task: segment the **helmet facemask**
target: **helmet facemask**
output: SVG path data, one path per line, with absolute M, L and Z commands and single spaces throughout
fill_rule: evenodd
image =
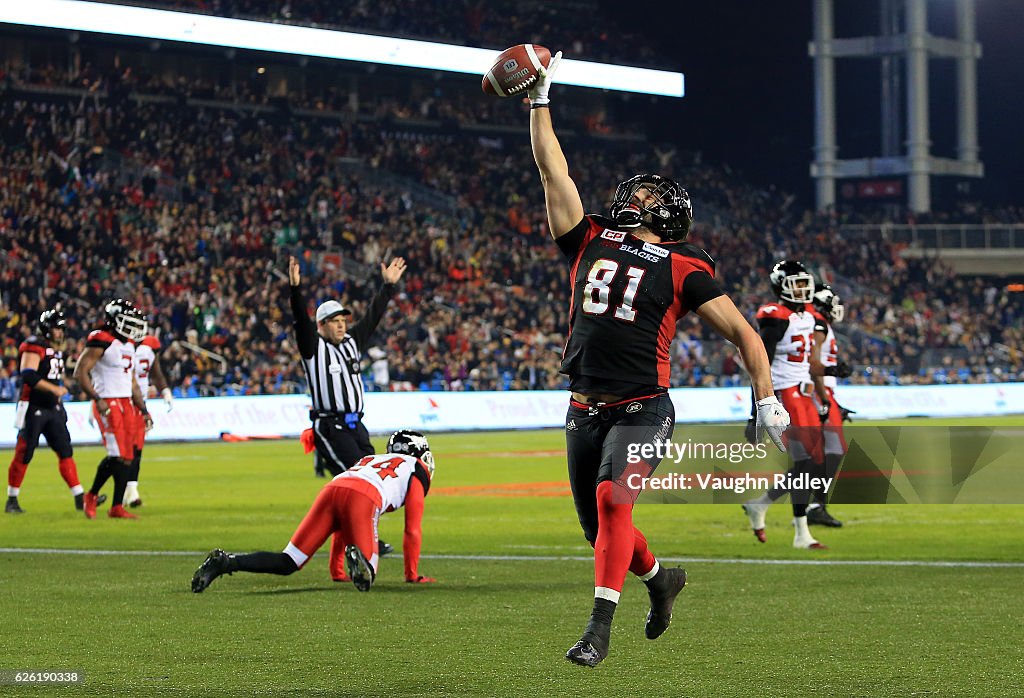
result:
M 127 301 L 118 299 L 109 303 L 105 309 L 109 324 L 116 333 L 132 342 L 140 342 L 148 332 L 148 324 L 143 314 L 133 305 Z
M 687 238 L 693 217 L 692 205 L 688 193 L 678 184 L 672 180 L 655 174 L 645 174 L 635 176 L 619 184 L 616 189 L 609 211 L 611 216 L 622 229 L 646 227 L 666 241 L 678 241 Z
M 802 272 L 785 276 L 781 282 L 781 290 L 779 294 L 780 298 L 786 301 L 798 304 L 803 304 L 810 303 L 813 299 L 815 289 L 813 277 L 810 273 Z
M 815 292 L 814 297 L 814 304 L 821 312 L 827 315 L 832 323 L 838 323 L 842 322 L 845 316 L 845 308 L 841 301 L 840 297 L 836 295 L 828 285 L 824 285 Z

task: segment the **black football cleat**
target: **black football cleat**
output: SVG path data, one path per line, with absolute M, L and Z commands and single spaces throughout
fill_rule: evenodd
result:
M 665 573 L 662 579 L 657 581 L 653 585 L 648 587 L 648 591 L 650 602 L 650 609 L 646 619 L 645 628 L 645 635 L 647 639 L 654 640 L 661 636 L 669 626 L 672 618 L 672 612 L 675 599 L 685 586 L 687 582 L 687 576 L 685 570 L 678 568 L 663 569 Z
M 591 618 L 583 635 L 566 653 L 565 657 L 569 661 L 582 666 L 595 667 L 608 656 L 610 640 L 610 625 L 603 623 L 597 623 Z
M 21 508 L 16 496 L 8 496 L 5 507 L 5 513 L 12 514 L 21 514 L 26 512 Z
M 191 588 L 193 593 L 202 593 L 218 577 L 224 574 L 233 574 L 229 569 L 230 559 L 228 554 L 219 548 L 211 551 L 205 560 L 195 572 L 191 581 Z
M 807 517 L 807 521 L 809 525 L 821 525 L 829 527 L 838 528 L 843 526 L 842 522 L 834 518 L 827 510 L 824 506 L 817 506 L 808 509 L 806 513 Z
M 373 583 L 375 577 L 375 573 L 372 566 L 360 549 L 352 544 L 348 544 L 345 550 L 345 561 L 346 573 L 351 579 L 357 589 L 362 592 L 369 591 Z
M 395 550 L 392 545 L 383 541 L 384 540 L 378 540 L 378 554 L 382 557 L 391 553 Z

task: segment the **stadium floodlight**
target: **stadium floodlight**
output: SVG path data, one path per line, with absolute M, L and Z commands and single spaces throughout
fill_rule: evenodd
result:
M 481 75 L 492 65 L 499 51 L 437 43 L 172 11 L 76 0 L 0 0 L 0 23 L 72 30 L 345 60 Z M 684 77 L 682 73 L 575 60 L 562 60 L 558 75 L 558 84 L 681 98 L 684 94 Z

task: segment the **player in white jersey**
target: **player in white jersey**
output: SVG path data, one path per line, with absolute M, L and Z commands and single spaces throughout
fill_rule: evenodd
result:
M 774 265 L 770 275 L 771 284 L 778 300 L 763 306 L 757 312 L 759 331 L 771 363 L 772 381 L 776 394 L 791 417 L 791 427 L 784 435 L 793 464 L 789 471 L 791 477 L 806 476 L 823 468 L 824 457 L 818 411 L 812 399 L 814 386 L 810 374 L 811 355 L 814 350 L 814 331 L 816 320 L 809 308 L 814 292 L 814 279 L 801 262 L 785 259 Z M 793 547 L 807 549 L 822 549 L 826 547 L 810 536 L 806 513 L 810 491 L 773 488 L 759 497 L 743 504 L 755 535 L 760 542 L 766 542 L 765 517 L 769 505 L 789 492 L 791 497 L 795 531 Z
M 135 346 L 135 377 L 144 400 L 149 397 L 151 382 L 155 390 L 166 403 L 168 413 L 173 409 L 173 397 L 161 367 L 159 356 L 162 345 L 156 336 L 147 334 Z M 138 440 L 133 458 L 124 496 L 123 504 L 133 508 L 141 506 L 142 502 L 138 489 L 139 472 L 146 431 L 144 428 L 136 434 Z
M 845 308 L 840 299 L 827 284 L 817 285 L 813 298 L 813 309 L 818 320 L 815 330 L 816 347 L 811 358 L 811 373 L 815 383 L 818 400 L 820 420 L 823 428 L 824 464 L 822 476 L 832 479 L 838 472 L 840 463 L 847 450 L 841 422 L 851 413 L 836 402 L 834 391 L 838 379 L 852 376 L 852 369 L 847 363 L 838 361 L 838 348 L 833 325 L 844 320 Z M 820 488 L 813 491 L 813 499 L 808 508 L 808 523 L 840 528 L 843 524 L 831 515 L 826 509 L 827 493 Z
M 434 470 L 434 461 L 426 437 L 419 432 L 404 430 L 392 434 L 387 444 L 387 453 L 367 456 L 325 485 L 283 551 L 278 553 L 264 551 L 238 555 L 214 549 L 192 576 L 191 587 L 196 594 L 204 591 L 217 577 L 237 571 L 289 575 L 300 569 L 333 533 L 329 567 L 334 581 L 352 581 L 359 591 L 368 591 L 376 578 L 378 563 L 378 522 L 381 514 L 405 507 L 405 528 L 403 542 L 405 581 L 411 583 L 432 583 L 435 579 L 419 574 L 418 565 L 422 535 L 421 526 L 425 497 L 429 490 Z
M 87 518 L 95 518 L 98 493 L 108 479 L 112 477 L 116 483 L 113 504 L 107 515 L 113 518 L 138 518 L 125 510 L 122 503 L 135 451 L 140 440 L 138 432 L 150 427 L 152 423 L 134 373 L 135 343 L 146 335 L 147 323 L 141 312 L 128 301 L 117 299 L 108 303 L 104 309 L 106 320 L 104 327 L 89 333 L 84 351 L 77 362 L 74 377 L 93 404 L 93 415 L 99 427 L 108 454 L 99 464 L 93 486 L 84 498 L 84 511 Z

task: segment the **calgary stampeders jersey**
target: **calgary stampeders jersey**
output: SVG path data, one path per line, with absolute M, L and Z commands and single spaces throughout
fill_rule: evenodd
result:
M 820 351 L 819 356 L 821 363 L 824 367 L 835 366 L 838 364 L 838 352 L 836 338 L 835 334 L 830 323 L 821 318 L 817 329 L 823 329 L 826 335 L 823 345 L 815 350 Z M 834 376 L 823 376 L 823 382 L 825 386 L 834 389 L 837 384 L 837 378 Z
M 756 317 L 764 335 L 763 329 L 769 325 L 775 325 L 777 329 L 775 335 L 781 335 L 777 342 L 771 364 L 771 375 L 774 389 L 778 391 L 804 383 L 810 383 L 810 352 L 814 350 L 814 331 L 817 320 L 812 312 L 805 310 L 796 312 L 780 302 L 762 306 L 758 311 Z
M 588 214 L 576 227 L 555 241 L 569 260 L 572 288 L 568 335 L 560 371 L 571 376 L 570 389 L 586 391 L 589 387 L 620 395 L 631 388 L 668 388 L 670 383 L 670 346 L 678 319 L 724 293 L 714 279 L 715 263 L 706 252 L 691 244 L 683 242 L 650 243 L 642 240 L 627 231 L 616 230 L 614 221 Z
M 63 353 L 51 347 L 45 338 L 37 336 L 29 336 L 19 347 L 19 354 L 32 353 L 39 356 L 39 365 L 36 371 L 39 377 L 58 386 L 64 386 L 64 360 Z M 19 400 L 28 402 L 34 406 L 49 408 L 55 407 L 58 402 L 57 397 L 51 393 L 22 383 Z
M 135 349 L 132 343 L 122 341 L 105 329 L 99 329 L 91 332 L 87 337 L 86 348 L 98 347 L 104 349 L 103 354 L 91 370 L 90 375 L 98 395 L 102 398 L 132 398 L 132 378 L 134 366 Z
M 148 397 L 150 384 L 150 374 L 157 355 L 161 348 L 159 340 L 154 335 L 147 335 L 135 347 L 135 373 L 141 394 L 144 399 Z
M 412 456 L 401 454 L 386 453 L 364 457 L 353 466 L 333 479 L 337 480 L 345 478 L 357 478 L 369 482 L 380 492 L 383 513 L 395 511 L 404 505 L 411 479 L 415 477 L 420 480 L 425 494 L 429 492 L 430 478 L 427 470 L 418 459 Z

